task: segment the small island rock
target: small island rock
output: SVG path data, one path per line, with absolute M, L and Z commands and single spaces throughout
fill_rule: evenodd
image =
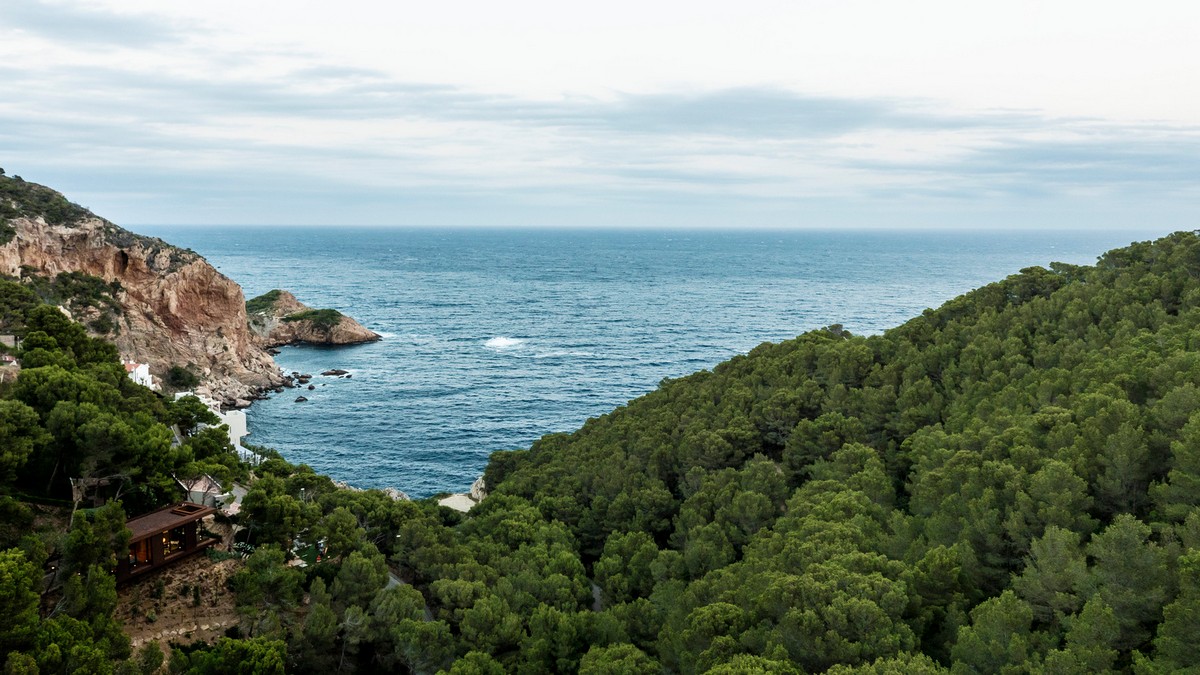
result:
M 300 302 L 289 292 L 276 289 L 246 302 L 247 321 L 251 332 L 263 348 L 270 348 L 291 344 L 350 345 L 376 341 L 380 339 L 380 335 L 364 327 L 353 319 L 333 309 L 314 309 Z

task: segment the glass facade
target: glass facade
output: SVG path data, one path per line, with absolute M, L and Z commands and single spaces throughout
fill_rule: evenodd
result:
M 131 545 L 129 555 L 129 564 L 131 569 L 135 569 L 139 566 L 151 563 L 152 557 L 151 548 L 149 540 L 142 540 Z
M 182 526 L 163 533 L 164 555 L 168 556 L 172 554 L 183 550 L 186 542 L 186 534 L 185 527 Z
M 201 518 L 213 513 L 215 509 L 195 504 L 181 503 L 126 521 L 133 539 L 130 543 L 127 556 L 119 559 L 115 571 L 119 582 L 150 571 L 155 568 L 214 545 L 218 540 L 207 534 L 200 535 Z

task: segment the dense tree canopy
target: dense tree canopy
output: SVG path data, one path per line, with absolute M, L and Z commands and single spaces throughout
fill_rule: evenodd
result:
M 1200 582 L 1200 236 L 1182 233 L 1107 253 L 1092 268 L 1059 264 L 1029 269 L 953 300 L 879 336 L 858 337 L 836 326 L 758 348 L 709 370 L 675 380 L 569 434 L 549 434 L 527 450 L 495 453 L 484 475 L 492 494 L 466 516 L 423 501 L 396 501 L 381 492 L 339 490 L 329 479 L 277 458 L 262 463 L 242 505 L 241 523 L 258 549 L 233 578 L 243 638 L 175 649 L 176 672 L 233 672 L 249 663 L 268 671 L 752 673 L 848 672 L 1169 672 L 1196 666 Z M 152 478 L 174 468 L 217 465 L 245 471 L 201 432 L 193 405 L 150 404 L 107 371 L 103 352 L 48 316 L 33 315 L 26 324 L 40 333 L 26 354 L 35 360 L 0 407 L 0 437 L 17 439 L 0 457 L 0 468 L 27 489 L 55 490 L 62 475 L 120 470 Z M 73 624 L 104 613 L 108 595 L 75 590 L 52 631 L 29 610 L 36 545 L 0 555 L 12 669 L 33 663 L 47 671 L 130 658 L 103 622 L 85 632 Z M 301 571 L 286 564 L 295 544 L 320 546 L 322 561 Z M 157 430 L 173 422 L 194 435 L 179 447 L 160 444 Z M 72 537 L 119 537 L 100 515 Z M 81 589 L 91 584 L 98 560 L 80 559 Z M 80 647 L 70 654 L 49 648 L 51 638 Z

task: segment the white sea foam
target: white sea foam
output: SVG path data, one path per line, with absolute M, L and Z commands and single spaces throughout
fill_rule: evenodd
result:
M 484 346 L 491 349 L 502 350 L 506 350 L 516 348 L 523 344 L 525 340 L 517 338 L 513 338 L 505 336 L 497 336 L 485 341 Z

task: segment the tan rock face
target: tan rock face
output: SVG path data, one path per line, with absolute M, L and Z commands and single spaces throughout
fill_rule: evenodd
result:
M 312 320 L 285 320 L 290 316 L 311 311 L 310 307 L 298 301 L 292 293 L 285 291 L 278 291 L 271 309 L 249 315 L 250 328 L 259 344 L 266 348 L 290 344 L 347 345 L 376 341 L 381 338 L 378 334 L 364 327 L 350 317 L 340 315 L 335 324 L 326 326 Z
M 152 374 L 160 377 L 173 365 L 192 366 L 215 398 L 244 398 L 254 389 L 277 384 L 283 380 L 277 367 L 248 329 L 242 289 L 192 251 L 177 248 L 157 239 L 137 236 L 96 217 L 66 226 L 49 225 L 41 218 L 20 217 L 8 221 L 17 232 L 11 241 L 0 247 L 0 273 L 20 277 L 23 266 L 40 275 L 53 276 L 60 272 L 77 271 L 120 283 L 123 290 L 115 296 L 123 309 L 115 342 L 122 354 L 149 364 Z

